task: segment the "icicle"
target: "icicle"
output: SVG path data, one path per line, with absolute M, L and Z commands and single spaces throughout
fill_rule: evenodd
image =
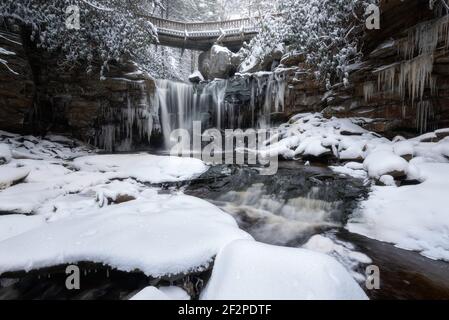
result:
M 375 86 L 373 82 L 366 82 L 365 84 L 364 82 L 363 90 L 365 102 L 369 102 L 372 98 L 374 96 L 375 90 Z
M 417 104 L 416 109 L 416 127 L 418 131 L 421 135 L 422 134 L 428 131 L 429 127 L 429 123 L 433 118 L 433 106 L 431 102 L 432 101 L 422 101 Z
M 398 49 L 405 59 L 411 59 L 416 55 L 431 55 L 437 48 L 439 42 L 444 42 L 444 49 L 449 49 L 449 16 L 447 15 L 440 18 L 429 21 L 426 21 L 417 25 L 409 30 L 407 38 L 402 41 L 398 44 Z
M 374 71 L 374 72 L 378 74 L 378 90 L 380 91 L 391 92 L 389 91 L 394 92 L 396 87 L 395 85 L 396 73 L 396 66 L 399 64 L 394 64 L 385 67 L 381 69 Z

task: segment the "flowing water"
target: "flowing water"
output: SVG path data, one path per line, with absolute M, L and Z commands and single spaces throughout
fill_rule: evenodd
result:
M 297 161 L 279 162 L 279 170 L 275 176 L 262 176 L 254 167 L 227 165 L 212 166 L 208 172 L 196 179 L 183 184 L 164 184 L 159 186 L 169 191 L 181 189 L 186 193 L 209 201 L 233 216 L 241 227 L 259 241 L 279 246 L 301 247 L 315 235 L 324 235 L 333 240 L 341 252 L 354 256 L 363 253 L 373 260 L 359 259 L 358 263 L 348 260 L 343 256 L 336 257 L 353 273 L 363 286 L 363 273 L 365 265 L 372 263 L 381 268 L 381 290 L 366 292 L 373 299 L 449 298 L 449 271 L 447 263 L 427 259 L 416 253 L 398 249 L 393 246 L 347 232 L 343 227 L 361 199 L 367 197 L 368 187 L 360 180 L 335 174 L 325 166 L 319 165 L 306 166 Z M 143 139 L 151 139 L 155 128 L 159 128 L 166 150 L 171 146 L 170 133 L 176 129 L 185 129 L 192 132 L 192 121 L 201 121 L 202 129 L 261 128 L 271 126 L 273 114 L 282 111 L 285 92 L 285 81 L 280 74 L 269 74 L 254 78 L 242 78 L 238 81 L 220 80 L 201 85 L 194 85 L 163 80 L 157 81 L 156 95 L 136 102 L 128 99 L 126 108 L 117 113 L 105 110 L 104 117 L 114 120 L 114 124 L 103 126 L 98 138 L 101 145 L 112 150 L 112 145 L 122 145 L 124 150 L 136 148 L 133 144 L 134 138 Z M 103 266 L 93 266 L 88 264 L 85 268 L 87 280 L 84 284 L 82 292 L 68 295 L 65 289 L 63 267 L 36 271 L 29 274 L 14 274 L 1 278 L 0 298 L 42 298 L 97 299 L 106 298 L 123 299 L 147 285 L 166 284 L 183 285 L 195 297 L 210 275 L 209 272 L 180 279 L 150 279 L 138 273 L 123 273 L 112 271 Z M 150 99 L 153 108 L 148 107 Z

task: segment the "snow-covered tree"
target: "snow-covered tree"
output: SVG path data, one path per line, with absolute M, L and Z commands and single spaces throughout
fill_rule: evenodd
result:
M 261 32 L 250 44 L 250 54 L 255 54 L 261 56 L 268 54 L 281 42 L 289 44 L 291 48 L 305 54 L 307 63 L 314 68 L 317 77 L 328 82 L 345 80 L 346 75 L 345 66 L 358 58 L 360 50 L 359 41 L 365 25 L 364 13 L 367 6 L 372 3 L 377 3 L 377 0 L 285 0 L 279 3 L 280 16 L 276 16 L 270 19 L 264 19 Z
M 19 24 L 28 30 L 30 38 L 39 48 L 51 51 L 58 51 L 62 53 L 64 63 L 71 64 L 82 62 L 87 62 L 89 72 L 93 61 L 100 61 L 106 69 L 108 62 L 117 61 L 126 56 L 138 62 L 145 62 L 151 55 L 151 43 L 157 42 L 157 31 L 145 16 L 153 11 L 154 5 L 153 0 L 132 0 L 128 1 L 114 0 L 20 0 L 13 1 L 3 0 L 0 9 L 1 20 L 12 21 Z M 80 29 L 68 28 L 66 24 L 67 20 L 70 15 L 67 11 L 68 6 L 77 6 L 79 10 Z

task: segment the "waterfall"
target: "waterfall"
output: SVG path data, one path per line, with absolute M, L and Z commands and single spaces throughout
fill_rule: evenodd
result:
M 173 130 L 182 129 L 192 132 L 194 121 L 201 122 L 203 130 L 214 128 L 221 130 L 229 129 L 268 128 L 271 124 L 270 118 L 272 113 L 278 113 L 283 111 L 286 86 L 283 74 L 277 73 L 265 73 L 258 76 L 237 77 L 227 80 L 216 80 L 198 85 L 184 83 L 165 80 L 157 80 L 154 102 L 160 116 L 162 134 L 166 148 L 170 148 L 174 144 L 169 138 Z

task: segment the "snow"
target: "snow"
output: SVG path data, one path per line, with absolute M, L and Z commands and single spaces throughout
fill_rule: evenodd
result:
M 11 162 L 12 156 L 9 146 L 3 143 L 0 143 L 0 164 Z
M 0 241 L 19 235 L 33 229 L 37 228 L 45 223 L 45 219 L 40 216 L 35 216 L 13 215 L 5 215 L 0 217 Z
M 190 300 L 190 296 L 182 289 L 178 287 L 173 286 L 169 287 L 160 287 L 159 289 L 153 286 L 150 286 L 145 288 L 129 299 L 131 300 L 142 300 L 140 301 L 149 300 Z
M 0 166 L 0 190 L 7 188 L 12 185 L 26 178 L 30 172 L 30 171 L 24 168 L 13 168 L 5 166 Z
M 365 300 L 367 296 L 343 266 L 334 259 L 326 255 L 303 249 L 279 247 L 264 244 L 253 241 L 235 241 L 224 248 L 217 256 L 211 278 L 201 295 L 201 299 L 206 300 L 311 300 L 315 299 L 324 300 Z
M 347 229 L 351 232 L 361 234 L 368 237 L 382 241 L 392 243 L 403 249 L 417 251 L 423 255 L 432 259 L 439 259 L 449 261 L 449 217 L 447 203 L 447 199 L 449 187 L 449 163 L 427 163 L 416 160 L 416 164 L 425 182 L 418 185 L 398 187 L 393 186 L 381 187 L 375 186 L 367 200 L 363 201 L 359 209 L 348 222 Z
M 200 71 L 196 70 L 198 71 L 193 72 L 188 78 L 190 81 L 195 82 L 197 81 L 200 82 L 205 80 L 203 76 Z
M 208 167 L 200 160 L 192 158 L 183 158 L 163 156 L 158 156 L 146 154 L 136 154 L 134 155 L 97 155 L 78 158 L 74 160 L 73 164 L 77 169 L 92 172 L 107 172 L 114 173 L 115 178 L 124 178 L 131 177 L 141 182 L 146 182 L 155 184 L 165 182 L 176 182 L 188 180 L 198 176 L 207 171 Z
M 105 264 L 123 271 L 140 270 L 149 276 L 157 277 L 187 273 L 201 270 L 209 265 L 219 250 L 229 242 L 239 239 L 252 239 L 249 235 L 239 229 L 233 218 L 206 201 L 183 195 L 160 195 L 155 192 L 147 192 L 141 199 L 99 209 L 88 208 L 84 211 L 52 222 L 0 242 L 0 273 L 23 270 L 28 271 L 58 265 L 87 261 Z
M 407 161 L 400 156 L 396 155 L 393 152 L 382 150 L 372 152 L 365 160 L 364 163 L 364 167 L 370 177 L 379 178 L 384 175 L 395 173 L 400 176 L 403 176 L 407 174 L 409 165 Z

